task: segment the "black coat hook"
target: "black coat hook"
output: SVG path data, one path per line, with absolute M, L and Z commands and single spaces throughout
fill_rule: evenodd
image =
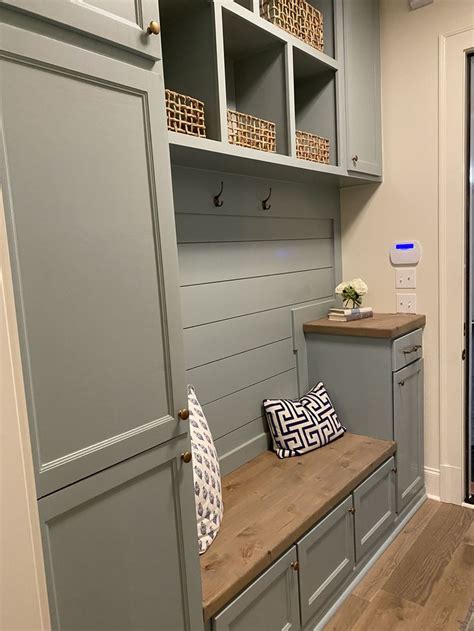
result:
M 262 209 L 265 210 L 270 210 L 271 208 L 271 204 L 268 203 L 272 195 L 272 187 L 271 189 L 270 187 L 268 196 L 266 199 L 262 200 Z
M 224 203 L 220 198 L 223 192 L 224 188 L 224 183 L 225 182 L 221 181 L 221 185 L 219 193 L 216 195 L 215 195 L 213 199 L 215 207 L 222 207 Z

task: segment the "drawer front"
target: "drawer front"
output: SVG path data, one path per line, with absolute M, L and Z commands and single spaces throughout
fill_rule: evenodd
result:
M 422 329 L 418 329 L 393 341 L 392 354 L 392 370 L 395 372 L 405 367 L 423 357 L 422 340 Z
M 297 545 L 300 568 L 300 593 L 302 624 L 304 625 L 312 618 L 318 614 L 322 615 L 326 605 L 330 604 L 333 598 L 342 584 L 353 572 L 355 560 L 354 549 L 354 518 L 352 513 L 353 505 L 351 496 L 336 508 L 303 538 Z
M 381 537 L 387 533 L 393 526 L 395 518 L 395 459 L 392 457 L 380 467 L 364 482 L 354 491 L 356 559 L 358 564 L 379 542 Z
M 291 565 L 297 561 L 295 545 L 290 550 L 265 572 L 213 619 L 212 627 L 213 631 L 297 631 L 300 627 L 298 592 L 298 574 Z

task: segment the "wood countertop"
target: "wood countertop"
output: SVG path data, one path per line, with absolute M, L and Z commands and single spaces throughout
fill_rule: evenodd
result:
M 329 445 L 298 457 L 279 459 L 274 452 L 265 452 L 223 478 L 224 516 L 220 531 L 209 550 L 200 557 L 203 595 L 203 609 L 205 621 L 209 619 L 246 587 L 263 571 L 342 500 L 347 496 L 381 464 L 394 454 L 397 443 L 348 433 Z
M 326 317 L 305 323 L 303 329 L 305 333 L 313 333 L 333 335 L 394 339 L 426 325 L 426 318 L 424 315 L 412 314 L 390 314 L 374 313 L 374 317 L 370 318 L 345 322 L 331 321 Z

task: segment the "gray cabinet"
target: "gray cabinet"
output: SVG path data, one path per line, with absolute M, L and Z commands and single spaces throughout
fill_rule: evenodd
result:
M 163 79 L 158 65 L 150 72 L 7 24 L 0 24 L 0 91 L 2 95 L 3 142 L 0 160 L 13 269 L 21 346 L 38 493 L 40 497 L 188 431 L 186 423 L 177 421 L 177 411 L 186 404 L 175 230 L 163 98 Z M 60 3 L 37 3 L 45 7 Z
M 161 629 L 168 631 L 194 631 L 202 627 L 202 608 L 199 589 L 193 589 L 200 583 L 191 478 L 193 465 L 182 462 L 181 452 L 190 447 L 187 437 L 181 437 L 137 456 L 40 500 L 39 507 L 45 545 L 45 558 L 53 628 L 58 631 L 125 631 Z
M 419 360 L 394 374 L 393 379 L 394 413 L 394 438 L 398 443 L 397 456 L 397 506 L 400 513 L 424 486 L 424 447 L 423 424 L 423 359 Z
M 148 34 L 147 29 L 150 22 L 158 20 L 158 0 L 83 0 L 79 2 L 75 0 L 0 0 L 0 6 L 4 6 L 34 15 L 40 18 L 83 33 L 142 55 L 156 59 L 160 58 L 160 38 L 153 34 Z
M 354 491 L 356 560 L 358 564 L 380 541 L 392 528 L 395 520 L 395 460 L 392 458 L 379 468 L 364 482 Z
M 213 631 L 295 631 L 300 629 L 300 623 L 298 593 L 298 575 L 294 564 L 297 560 L 295 547 L 294 546 L 284 555 L 218 615 L 213 619 Z
M 343 0 L 344 22 L 344 61 L 347 135 L 347 170 L 352 174 L 356 173 L 379 176 L 382 174 L 381 104 L 380 77 L 380 43 L 379 20 L 379 0 Z
M 355 566 L 353 502 L 351 495 L 336 508 L 314 528 L 297 544 L 300 567 L 300 591 L 302 624 L 304 625 L 319 613 L 337 593 L 339 589 L 352 573 Z
M 423 364 L 422 329 L 418 329 L 395 339 L 312 333 L 306 333 L 309 383 L 325 382 L 342 423 L 353 433 L 397 441 L 396 465 L 397 473 L 397 512 L 401 514 L 424 488 L 423 424 Z

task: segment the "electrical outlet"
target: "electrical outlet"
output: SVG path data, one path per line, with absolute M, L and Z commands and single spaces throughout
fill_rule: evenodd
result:
M 396 289 L 416 289 L 416 268 L 396 268 Z
M 416 313 L 416 294 L 396 294 L 397 304 L 397 313 Z

